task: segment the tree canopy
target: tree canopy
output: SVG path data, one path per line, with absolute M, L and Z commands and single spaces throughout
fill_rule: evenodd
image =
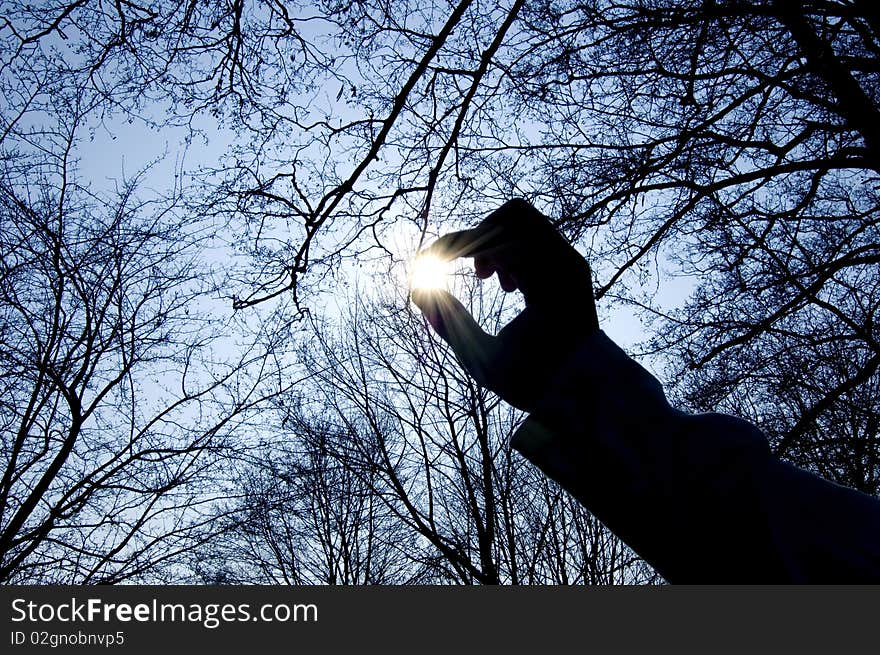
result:
M 120 2 L 12 0 L 0 9 L 0 279 L 2 468 L 0 515 L 0 581 L 79 581 L 187 577 L 188 558 L 219 534 L 237 534 L 236 548 L 272 545 L 292 517 L 309 517 L 285 543 L 292 551 L 323 542 L 320 571 L 285 579 L 283 563 L 267 573 L 264 549 L 249 560 L 265 579 L 364 582 L 397 578 L 522 582 L 523 547 L 501 542 L 501 527 L 514 520 L 500 509 L 535 518 L 545 531 L 507 532 L 542 553 L 552 535 L 559 555 L 599 537 L 592 527 L 569 540 L 551 491 L 531 497 L 531 509 L 491 504 L 499 484 L 538 485 L 521 471 L 500 475 L 507 425 L 480 443 L 480 420 L 503 423 L 498 402 L 471 388 L 481 412 L 457 415 L 418 456 L 407 449 L 448 404 L 383 376 L 406 370 L 456 376 L 451 360 L 406 360 L 429 340 L 407 302 L 400 271 L 419 247 L 446 230 L 472 224 L 512 196 L 532 200 L 591 261 L 600 313 L 635 316 L 645 337 L 636 349 L 655 364 L 669 392 L 686 410 L 727 410 L 761 426 L 779 456 L 870 494 L 880 494 L 880 396 L 878 174 L 880 170 L 880 15 L 871 0 L 515 0 L 300 2 L 265 0 Z M 182 134 L 161 164 L 106 180 L 89 178 L 86 144 L 138 129 L 157 136 Z M 378 573 L 342 575 L 327 548 L 351 530 L 355 516 L 387 543 L 412 544 L 403 560 L 389 552 Z M 428 526 L 425 498 L 439 478 L 446 501 L 466 507 L 464 523 Z M 557 560 L 531 569 L 534 580 L 619 580 L 619 575 L 574 575 Z M 332 366 L 326 357 L 347 350 L 386 373 Z M 303 515 L 302 499 L 313 496 L 346 514 L 338 529 L 314 507 Z M 412 466 L 405 472 L 373 459 L 387 439 Z M 621 552 L 612 544 L 591 566 L 620 572 Z M 291 478 L 291 495 L 270 508 L 276 476 Z M 388 403 L 400 416 L 373 424 L 372 403 Z M 261 460 L 245 454 L 283 432 L 285 438 Z M 252 575 L 220 565 L 202 578 Z M 650 578 L 627 559 L 629 580 Z M 229 486 L 207 493 L 206 480 L 220 478 Z M 182 156 L 197 141 L 209 155 Z M 357 321 L 335 303 L 361 307 Z M 452 478 L 443 457 L 460 458 Z M 476 421 L 459 434 L 456 420 Z

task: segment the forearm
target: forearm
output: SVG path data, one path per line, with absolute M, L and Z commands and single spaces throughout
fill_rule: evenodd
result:
M 804 506 L 804 497 L 832 515 L 849 517 L 848 525 L 859 519 L 880 522 L 880 502 L 781 464 L 771 453 L 763 433 L 746 421 L 720 414 L 689 415 L 672 409 L 667 403 L 659 383 L 601 333 L 594 334 L 581 347 L 511 443 L 581 501 L 591 511 L 671 582 L 787 582 L 822 581 L 822 564 L 805 560 L 804 552 L 827 563 L 834 558 L 859 560 L 854 572 L 834 564 L 829 580 L 850 581 L 855 577 L 876 580 L 880 565 L 870 566 L 871 553 L 879 550 L 869 531 L 852 528 L 843 538 L 855 543 L 836 543 L 837 535 L 820 534 L 808 518 L 812 508 Z

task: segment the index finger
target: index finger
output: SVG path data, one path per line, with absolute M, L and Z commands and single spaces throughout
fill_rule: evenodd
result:
M 503 246 L 503 227 L 499 225 L 490 225 L 485 222 L 474 228 L 448 233 L 440 237 L 422 252 L 447 261 L 463 257 L 476 257 L 498 249 Z

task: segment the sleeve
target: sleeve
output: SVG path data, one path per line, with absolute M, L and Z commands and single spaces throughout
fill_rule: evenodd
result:
M 511 445 L 569 492 L 671 583 L 880 583 L 880 500 L 840 486 L 778 460 L 771 452 L 765 435 L 750 422 L 719 413 L 688 414 L 670 407 L 658 381 L 628 356 L 602 332 L 595 332 L 582 344 L 543 395 L 543 399 L 511 439 Z

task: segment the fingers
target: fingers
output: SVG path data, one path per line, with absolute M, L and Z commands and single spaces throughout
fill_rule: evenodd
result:
M 495 271 L 495 270 L 491 263 L 483 257 L 478 256 L 474 258 L 475 272 L 476 276 L 482 279 L 489 278 Z
M 568 307 L 573 320 L 585 325 L 588 330 L 599 329 L 592 289 L 592 277 L 588 263 L 562 236 L 547 218 L 524 200 L 516 199 L 508 202 L 492 213 L 475 228 L 449 233 L 439 238 L 423 252 L 447 260 L 463 257 L 474 257 L 475 275 L 483 280 L 497 273 L 502 289 L 507 292 L 521 290 L 526 305 L 539 304 Z
M 450 260 L 462 257 L 474 257 L 498 248 L 504 236 L 502 227 L 497 225 L 488 225 L 484 222 L 475 228 L 449 233 L 441 236 L 423 252 L 431 254 L 446 260 Z
M 550 221 L 524 200 L 516 199 L 509 201 L 493 212 L 475 228 L 449 233 L 441 237 L 425 250 L 443 259 L 454 259 L 460 257 L 473 257 L 487 261 L 499 259 L 511 248 L 540 237 L 546 238 L 557 234 Z
M 577 307 L 592 308 L 592 279 L 587 262 L 559 233 L 547 218 L 524 200 L 518 199 L 507 202 L 474 228 L 450 233 L 441 237 L 425 251 L 443 259 L 452 259 L 458 257 L 473 257 L 476 277 L 485 279 L 497 272 L 501 288 L 508 292 L 520 289 L 527 304 L 544 303 L 577 303 Z
M 487 386 L 490 369 L 489 365 L 493 357 L 495 346 L 495 338 L 483 331 L 464 306 L 448 292 L 436 289 L 413 289 L 411 296 L 413 301 L 419 308 L 437 333 L 449 344 L 464 367 L 481 385 Z
M 510 292 L 515 291 L 518 287 L 518 282 L 512 275 L 501 269 L 498 273 L 499 282 L 502 288 L 506 292 Z

